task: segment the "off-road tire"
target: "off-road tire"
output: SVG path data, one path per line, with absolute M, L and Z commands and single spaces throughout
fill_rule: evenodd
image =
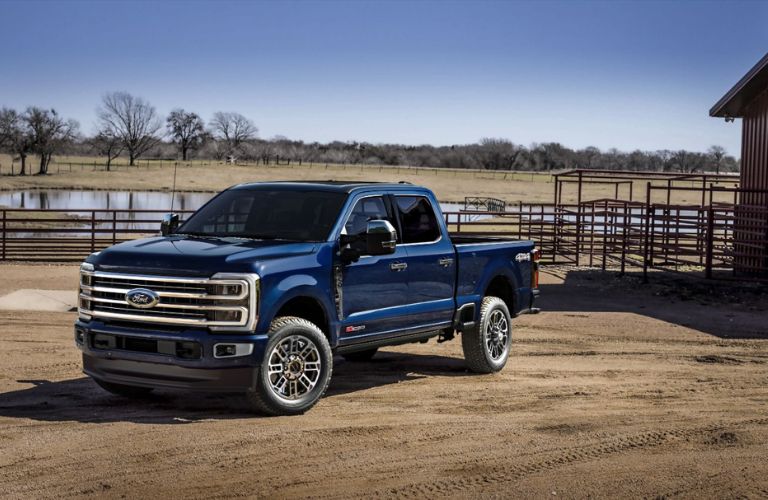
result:
M 489 296 L 483 298 L 481 305 L 479 320 L 476 326 L 469 331 L 461 332 L 462 344 L 466 365 L 472 371 L 478 373 L 492 373 L 500 371 L 506 364 L 511 347 L 511 319 L 509 311 L 504 301 L 497 297 Z M 486 336 L 491 318 L 495 311 L 500 311 L 506 321 L 507 331 L 506 347 L 498 359 L 494 359 L 486 344 Z
M 314 324 L 304 319 L 290 316 L 276 318 L 272 323 L 268 333 L 269 339 L 261 366 L 256 369 L 254 388 L 247 391 L 246 398 L 252 409 L 261 414 L 272 416 L 301 414 L 312 408 L 325 393 L 331 380 L 333 365 L 333 355 L 327 339 L 321 330 Z M 312 342 L 317 349 L 320 363 L 320 371 L 318 380 L 312 389 L 303 397 L 293 401 L 289 401 L 280 397 L 274 392 L 269 374 L 269 362 L 271 354 L 280 343 L 287 338 L 296 335 L 304 337 Z
M 97 379 L 93 379 L 101 388 L 112 394 L 128 398 L 140 399 L 147 396 L 152 392 L 152 388 L 127 385 L 108 382 Z
M 346 361 L 353 362 L 366 362 L 371 360 L 377 352 L 379 348 L 370 349 L 359 351 L 342 354 L 342 356 Z

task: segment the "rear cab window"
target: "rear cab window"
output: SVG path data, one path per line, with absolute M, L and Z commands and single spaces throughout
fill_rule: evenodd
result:
M 401 239 L 404 244 L 415 243 L 424 243 L 435 242 L 441 237 L 440 226 L 436 218 L 435 212 L 429 200 L 425 196 L 395 195 L 395 204 L 399 214 L 402 234 Z

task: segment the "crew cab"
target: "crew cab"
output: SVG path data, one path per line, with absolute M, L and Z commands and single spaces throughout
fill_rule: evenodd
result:
M 130 397 L 142 396 L 155 388 L 242 393 L 257 412 L 274 415 L 299 414 L 311 408 L 327 390 L 336 354 L 350 361 L 369 361 L 380 347 L 413 342 L 446 341 L 460 334 L 467 367 L 474 372 L 491 373 L 503 369 L 510 353 L 513 316 L 537 311 L 533 302 L 538 293 L 537 251 L 531 241 L 450 235 L 434 194 L 428 189 L 408 184 L 330 182 L 280 182 L 240 184 L 218 194 L 181 224 L 175 213 L 163 217 L 160 236 L 123 242 L 89 256 L 80 268 L 79 315 L 74 328 L 76 345 L 82 350 L 83 371 L 109 392 Z

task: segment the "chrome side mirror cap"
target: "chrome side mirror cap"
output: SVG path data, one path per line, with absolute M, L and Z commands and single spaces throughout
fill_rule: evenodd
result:
M 383 220 L 372 220 L 367 222 L 366 237 L 366 244 L 367 254 L 372 255 L 384 255 L 394 253 L 396 249 L 397 233 L 395 229 L 389 221 Z
M 170 214 L 166 214 L 162 217 L 160 226 L 161 230 L 161 236 L 167 236 L 173 234 L 179 226 L 179 215 L 174 213 Z

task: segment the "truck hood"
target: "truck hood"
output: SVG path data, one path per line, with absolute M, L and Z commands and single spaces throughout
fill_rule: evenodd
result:
M 94 265 L 100 270 L 116 272 L 142 272 L 148 274 L 161 274 L 199 276 L 209 276 L 218 272 L 254 272 L 259 262 L 287 257 L 310 254 L 316 251 L 318 243 L 260 240 L 203 238 L 180 236 L 169 237 L 155 237 L 129 241 L 108 248 L 89 257 L 87 261 Z

